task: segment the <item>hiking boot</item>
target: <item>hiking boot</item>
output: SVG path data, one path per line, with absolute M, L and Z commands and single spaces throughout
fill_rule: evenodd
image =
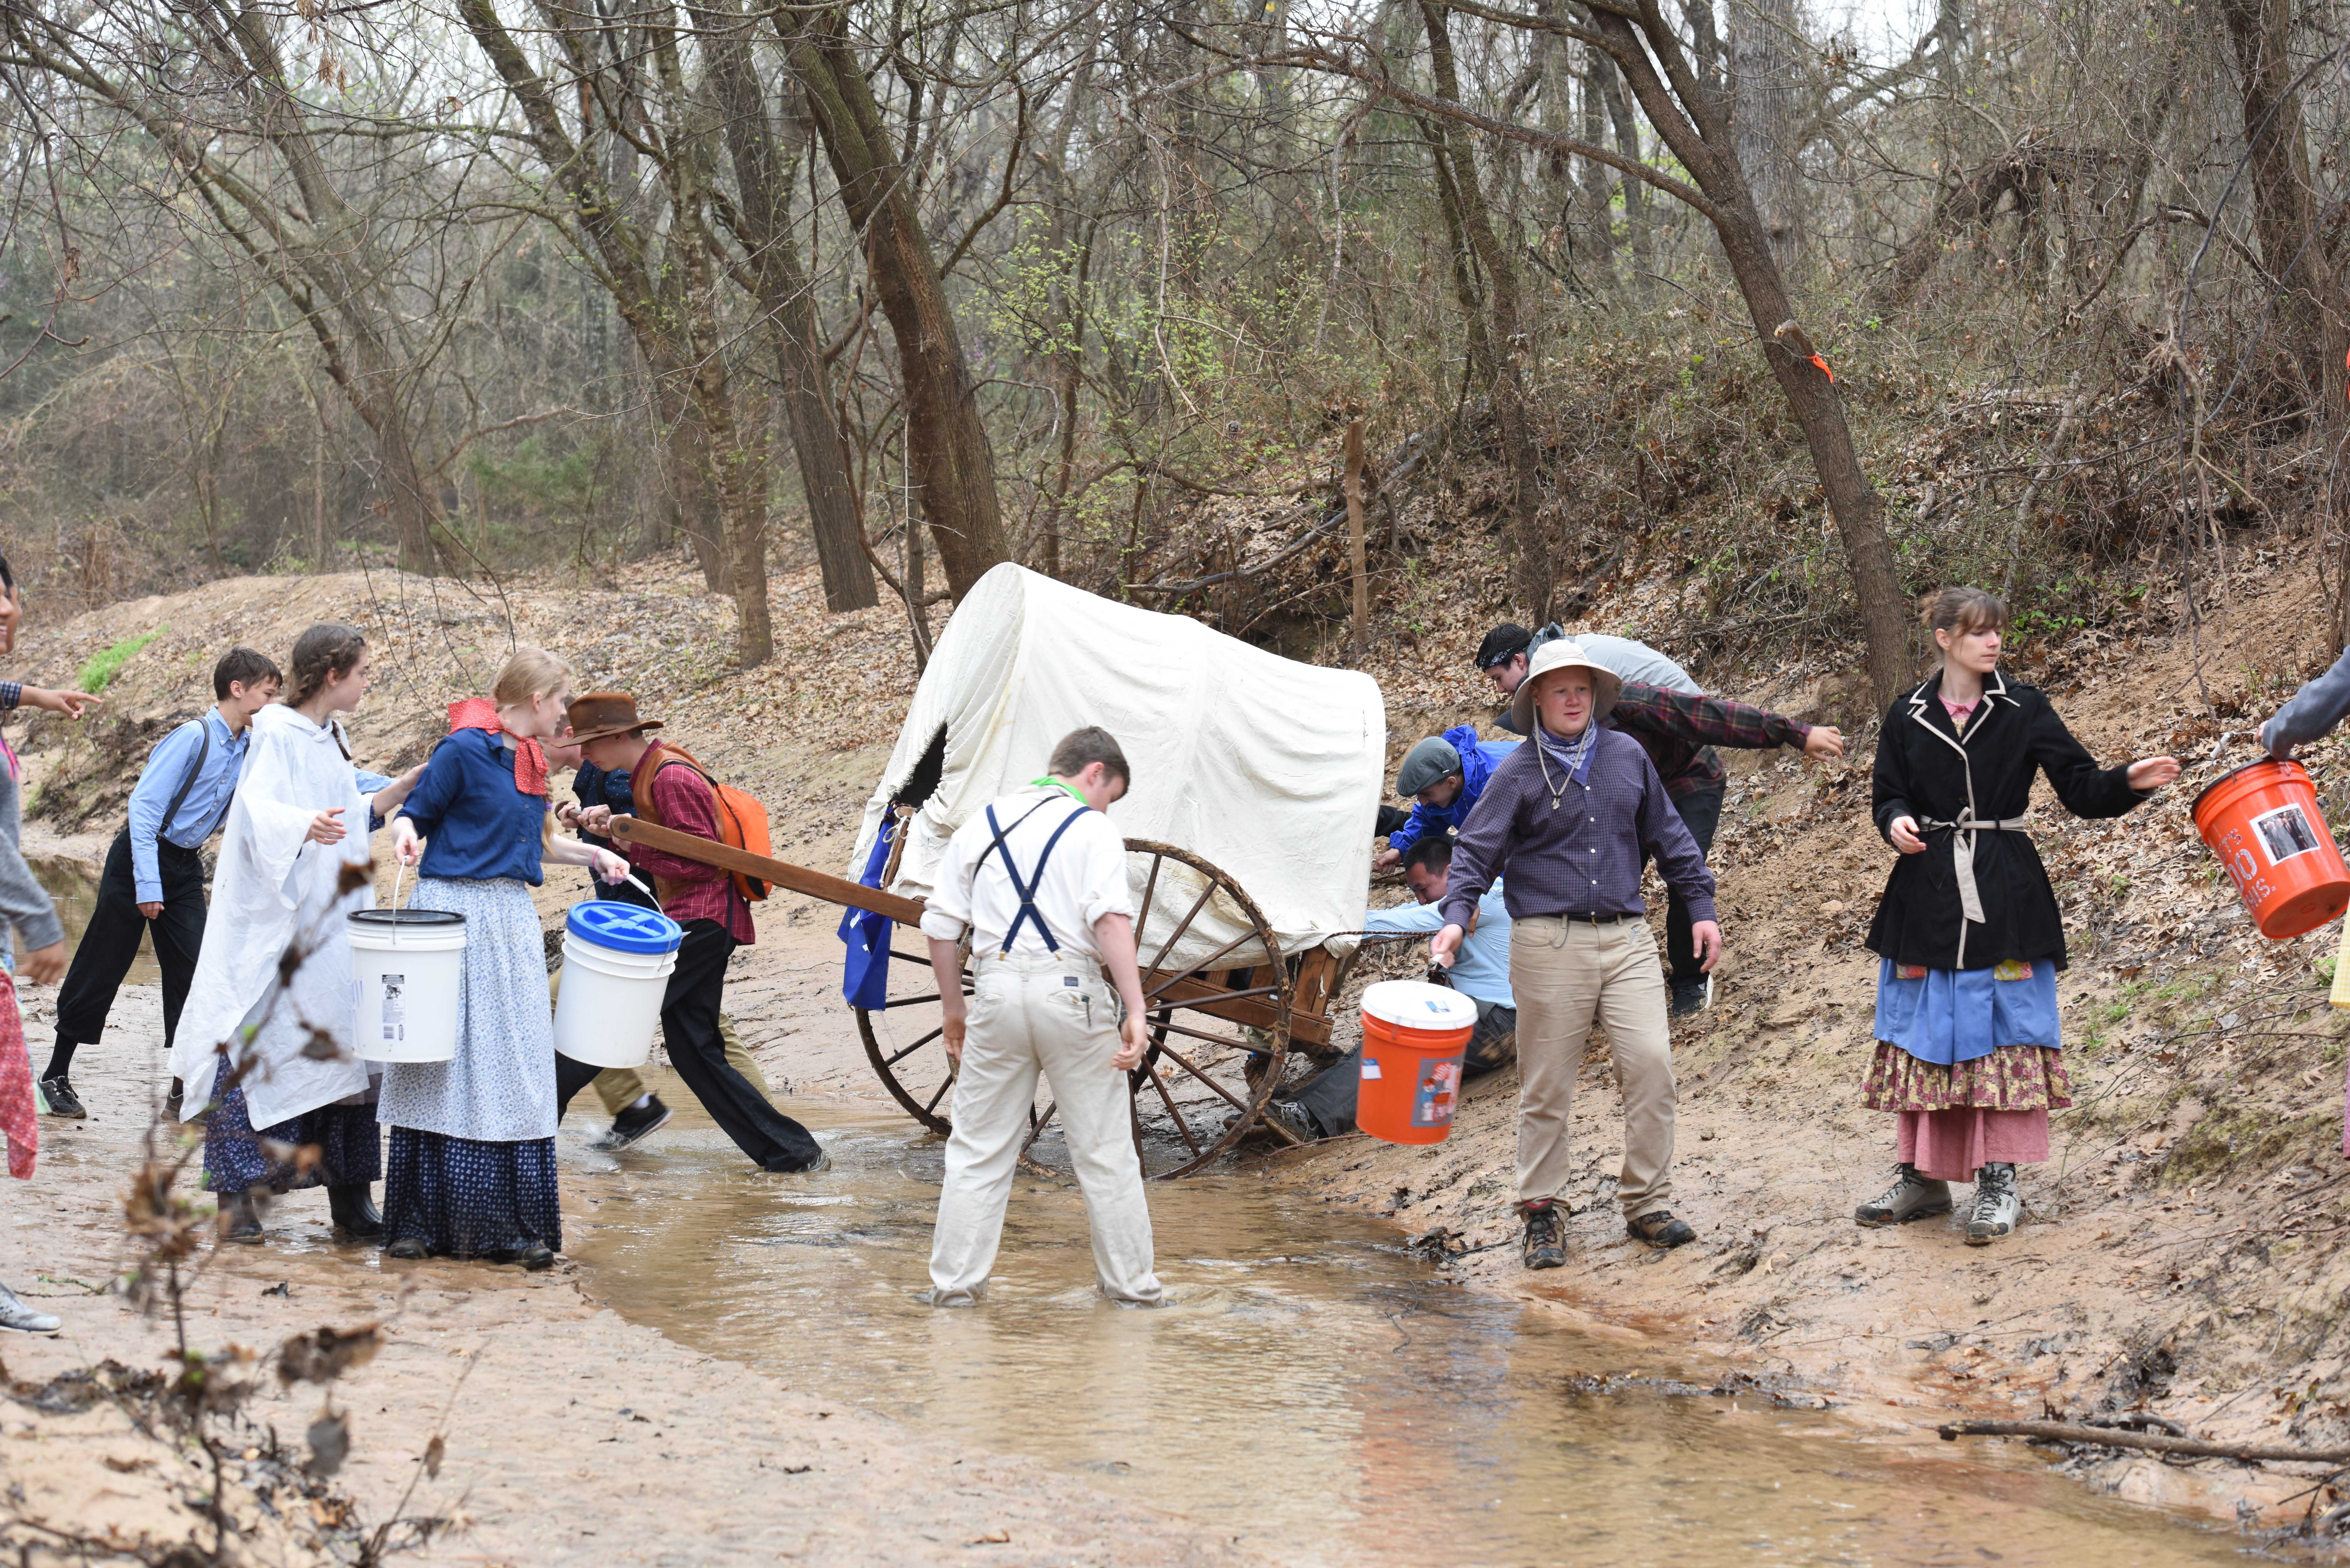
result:
M 383 1233 L 381 1216 L 372 1199 L 370 1184 L 362 1182 L 330 1185 L 328 1189 L 332 1224 L 338 1233 L 350 1240 L 360 1241 L 378 1240 Z
M 2012 1232 L 2020 1222 L 2022 1208 L 2013 1163 L 1989 1163 L 1978 1169 L 1975 1197 L 1965 1239 L 1970 1245 L 1985 1245 Z
M 1859 1206 L 1855 1212 L 1856 1222 L 1864 1227 L 1876 1228 L 1903 1223 L 1913 1219 L 1950 1213 L 1954 1206 L 1949 1183 L 1919 1175 L 1910 1163 L 1897 1163 L 1894 1184 L 1878 1197 Z
M 1669 1005 L 1669 1016 L 1675 1018 L 1692 1016 L 1709 1010 L 1713 1002 L 1713 977 L 1709 973 L 1692 981 L 1675 981 L 1671 982 L 1671 994 Z
M 264 1239 L 263 1224 L 258 1206 L 251 1193 L 247 1191 L 230 1194 L 220 1211 L 224 1224 L 222 1239 L 227 1242 L 247 1245 L 259 1244 Z
M 48 1115 L 61 1118 L 78 1119 L 87 1117 L 87 1110 L 72 1088 L 67 1076 L 61 1074 L 39 1080 L 39 1087 Z
M 1562 1220 L 1554 1202 L 1545 1201 L 1524 1205 L 1523 1266 L 1530 1271 L 1562 1267 L 1565 1261 Z
M 532 1241 L 518 1248 L 503 1251 L 493 1255 L 493 1262 L 515 1265 L 530 1272 L 543 1271 L 552 1266 L 556 1255 L 543 1241 Z
M 429 1257 L 429 1248 L 422 1239 L 415 1237 L 402 1237 L 391 1242 L 385 1250 L 385 1257 L 400 1261 L 421 1261 Z
M 1668 1210 L 1659 1210 L 1627 1220 L 1627 1234 L 1636 1239 L 1642 1240 L 1661 1250 L 1677 1248 L 1696 1240 L 1696 1233 L 1686 1222 L 1678 1219 Z
M 656 1095 L 649 1097 L 642 1105 L 628 1106 L 618 1114 L 608 1129 L 588 1141 L 588 1147 L 598 1152 L 617 1152 L 638 1143 L 666 1124 L 674 1113 Z
M 1269 1102 L 1259 1111 L 1259 1120 L 1284 1146 L 1290 1146 L 1292 1137 L 1299 1144 L 1308 1144 L 1321 1140 L 1323 1136 L 1315 1123 L 1303 1110 L 1295 1106 Z M 1290 1137 L 1281 1137 L 1282 1131 L 1289 1134 Z
M 34 1309 L 20 1300 L 4 1284 L 0 1284 L 0 1328 L 36 1334 L 54 1334 L 61 1329 L 63 1320 L 57 1315 Z

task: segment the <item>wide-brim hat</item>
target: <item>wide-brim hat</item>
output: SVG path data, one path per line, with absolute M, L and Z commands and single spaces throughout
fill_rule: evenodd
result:
M 659 730 L 663 722 L 639 718 L 633 697 L 626 692 L 590 692 L 573 700 L 566 713 L 575 733 L 568 744 L 583 744 L 616 734 Z
M 1511 712 L 1513 725 L 1520 733 L 1534 735 L 1535 693 L 1546 676 L 1564 670 L 1582 670 L 1589 674 L 1594 688 L 1593 722 L 1606 718 L 1621 695 L 1622 679 L 1590 657 L 1577 640 L 1564 637 L 1544 644 L 1533 654 L 1526 676 L 1513 696 Z

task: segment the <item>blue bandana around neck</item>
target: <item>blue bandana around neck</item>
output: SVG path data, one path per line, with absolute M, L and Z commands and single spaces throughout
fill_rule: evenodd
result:
M 1587 722 L 1580 736 L 1573 742 L 1560 740 L 1537 721 L 1536 727 L 1537 741 L 1551 760 L 1556 763 L 1579 784 L 1588 787 L 1588 774 L 1591 759 L 1596 753 L 1596 738 L 1600 726 L 1596 716 Z

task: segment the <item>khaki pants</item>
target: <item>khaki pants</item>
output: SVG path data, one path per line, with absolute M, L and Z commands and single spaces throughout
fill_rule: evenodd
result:
M 1018 1152 L 1026 1137 L 1040 1070 L 1048 1081 L 1084 1198 L 1100 1287 L 1114 1301 L 1156 1304 L 1164 1294 L 1154 1272 L 1151 1225 L 1131 1131 L 1127 1075 L 1110 1064 L 1117 1044 L 1118 999 L 1097 965 L 1041 954 L 979 960 L 961 1066 L 953 1090 L 952 1122 L 931 1262 L 933 1305 L 967 1305 L 983 1295 L 998 1247 Z
M 1669 1206 L 1676 1099 L 1668 1023 L 1666 986 L 1655 940 L 1644 920 L 1632 919 L 1599 926 L 1552 917 L 1528 917 L 1512 923 L 1510 984 L 1518 1008 L 1517 1044 L 1521 1080 L 1517 1187 L 1520 1202 L 1555 1199 L 1571 1179 L 1569 1143 L 1575 1084 L 1594 1022 L 1607 1029 L 1622 1089 L 1626 1148 L 1617 1197 L 1631 1219 Z
M 599 1074 L 590 1084 L 608 1116 L 615 1117 L 646 1093 L 645 1082 L 633 1068 L 610 1068 Z M 728 1064 L 757 1089 L 762 1098 L 774 1098 L 759 1068 L 751 1056 L 731 1017 L 722 1013 L 719 1025 Z M 562 971 L 558 970 L 549 980 L 550 1002 L 558 999 Z

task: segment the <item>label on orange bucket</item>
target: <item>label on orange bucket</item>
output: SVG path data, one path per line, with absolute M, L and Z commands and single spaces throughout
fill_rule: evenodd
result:
M 2269 864 L 2273 867 L 2302 855 L 2315 853 L 2320 848 L 2320 840 L 2299 804 L 2290 804 L 2253 817 L 2250 825 Z
M 1456 1106 L 1462 1065 L 1460 1058 L 1423 1062 L 1412 1105 L 1411 1125 L 1416 1127 L 1449 1127 Z

